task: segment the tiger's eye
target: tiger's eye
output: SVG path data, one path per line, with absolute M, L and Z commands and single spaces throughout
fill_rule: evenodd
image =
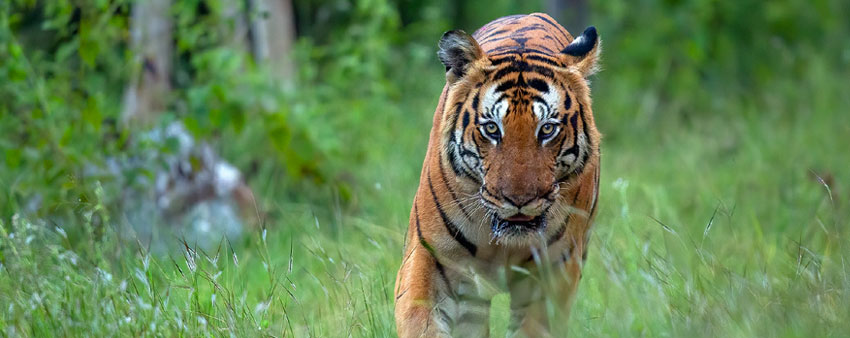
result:
M 497 136 L 499 131 L 499 128 L 497 124 L 492 122 L 488 122 L 490 123 L 485 124 L 484 128 L 486 133 L 492 136 Z
M 547 123 L 542 126 L 541 127 L 539 133 L 539 138 L 542 139 L 546 139 L 550 138 L 554 135 L 557 130 L 555 124 L 551 123 Z

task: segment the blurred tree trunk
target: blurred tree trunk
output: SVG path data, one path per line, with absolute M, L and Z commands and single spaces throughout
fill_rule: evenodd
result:
M 137 2 L 133 5 L 130 24 L 131 46 L 136 64 L 141 66 L 131 79 L 125 92 L 123 103 L 122 119 L 124 124 L 128 125 L 132 122 L 150 123 L 154 121 L 157 113 L 162 111 L 166 108 L 167 98 L 170 88 L 170 78 L 172 67 L 172 24 L 170 14 L 171 0 L 147 0 Z
M 243 1 L 231 0 L 226 0 L 222 2 L 222 16 L 227 24 L 223 28 L 227 33 L 227 38 L 224 42 L 226 46 L 242 50 L 249 51 L 249 26 L 247 20 L 246 9 L 246 5 Z
M 546 0 L 546 8 L 549 14 L 555 18 L 560 23 L 574 36 L 581 34 L 581 33 L 588 24 L 589 13 L 587 0 Z
M 295 39 L 295 20 L 291 0 L 249 0 L 250 12 L 250 23 L 252 36 L 251 43 L 251 49 L 257 64 L 267 64 L 278 79 L 287 85 L 291 84 L 294 75 L 294 66 L 292 52 Z

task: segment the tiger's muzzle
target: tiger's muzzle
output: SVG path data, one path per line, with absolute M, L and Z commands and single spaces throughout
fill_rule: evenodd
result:
M 479 194 L 486 207 L 492 211 L 491 227 L 495 236 L 545 230 L 546 224 L 546 213 L 557 197 L 558 185 L 553 185 L 552 189 L 544 194 L 526 195 L 507 194 L 503 192 L 497 195 L 484 187 L 480 189 Z

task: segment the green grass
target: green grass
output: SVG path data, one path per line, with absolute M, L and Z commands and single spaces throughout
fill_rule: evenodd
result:
M 847 82 L 801 90 L 780 87 L 759 91 L 749 98 L 718 103 L 723 113 L 648 123 L 609 110 L 632 100 L 628 94 L 613 92 L 604 82 L 616 80 L 616 74 L 602 74 L 595 98 L 597 124 L 604 133 L 601 188 L 601 205 L 569 330 L 572 336 L 691 336 L 726 337 L 779 336 L 842 336 L 850 332 L 850 273 L 848 269 L 850 174 L 846 146 L 850 141 L 850 128 L 845 117 L 850 103 L 839 91 Z M 412 199 L 424 154 L 431 115 L 441 84 L 437 77 L 425 80 L 416 93 L 387 104 L 389 111 L 407 113 L 377 117 L 380 127 L 363 134 L 370 146 L 368 166 L 351 169 L 357 179 L 351 208 L 332 202 L 310 205 L 268 200 L 261 203 L 276 212 L 265 231 L 251 234 L 242 242 L 220 244 L 217 249 L 204 251 L 188 246 L 170 255 L 151 255 L 140 246 L 118 240 L 120 228 L 107 227 L 98 241 L 87 223 L 72 233 L 43 222 L 19 218 L 0 228 L 0 333 L 9 336 L 109 336 L 113 335 L 154 336 L 394 336 L 392 291 Z M 504 335 L 509 299 L 503 295 L 497 298 L 490 322 L 494 335 Z M 809 83 L 842 77 L 814 72 Z

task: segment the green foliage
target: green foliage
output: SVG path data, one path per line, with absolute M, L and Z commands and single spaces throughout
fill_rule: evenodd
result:
M 603 78 L 617 81 L 600 81 L 602 91 L 629 93 L 632 99 L 613 102 L 599 101 L 601 109 L 616 119 L 636 117 L 644 128 L 661 120 L 739 113 L 726 108 L 730 103 L 758 107 L 757 115 L 774 114 L 764 94 L 797 86 L 802 92 L 819 84 L 805 81 L 812 78 L 806 76 L 819 61 L 833 67 L 846 66 L 850 60 L 844 46 L 850 26 L 840 13 L 850 12 L 847 2 L 830 0 L 808 1 L 779 1 L 775 2 L 749 1 L 722 2 L 709 0 L 675 1 L 601 1 L 593 4 L 593 21 L 599 26 L 603 42 Z
M 115 120 L 120 104 L 120 93 L 116 88 L 122 88 L 124 57 L 121 53 L 102 53 L 109 45 L 120 44 L 127 31 L 126 20 L 116 19 L 114 13 L 127 4 L 95 3 L 76 9 L 68 3 L 56 2 L 44 6 L 41 12 L 34 11 L 35 5 L 16 2 L 0 4 L 0 59 L 4 60 L 0 67 L 0 146 L 3 152 L 4 164 L 0 169 L 0 215 L 6 220 L 17 211 L 35 212 L 30 209 L 39 203 L 44 213 L 66 214 L 91 202 L 96 181 L 111 182 L 114 178 L 85 173 L 101 164 L 106 154 L 118 152 L 126 143 L 126 134 L 116 128 Z
M 119 125 L 123 91 L 131 77 L 140 72 L 142 64 L 129 47 L 130 1 L 52 2 L 46 5 L 16 1 L 2 4 L 0 15 L 1 57 L 5 60 L 0 68 L 0 144 L 6 164 L 0 174 L 0 215 L 7 220 L 18 211 L 44 216 L 79 217 L 79 209 L 91 200 L 95 182 L 101 182 L 107 190 L 107 205 L 114 207 L 122 189 L 133 182 L 132 177 L 149 176 L 158 168 L 159 163 L 143 163 L 122 174 L 128 180 L 120 179 L 106 167 L 109 161 L 128 161 L 149 151 L 168 153 L 170 147 L 138 140 L 145 127 Z M 173 90 L 158 125 L 180 119 L 196 137 L 224 145 L 237 144 L 267 155 L 263 164 L 270 171 L 283 168 L 280 178 L 287 192 L 320 184 L 346 190 L 347 184 L 337 174 L 341 162 L 327 162 L 332 155 L 346 151 L 342 145 L 356 137 L 337 138 L 332 132 L 361 122 L 367 109 L 372 110 L 385 96 L 378 96 L 365 107 L 363 97 L 383 95 L 392 88 L 383 66 L 390 48 L 383 32 L 395 29 L 390 12 L 375 12 L 376 6 L 360 6 L 359 13 L 366 24 L 361 31 L 339 32 L 339 39 L 350 43 L 316 47 L 305 40 L 296 52 L 304 66 L 295 87 L 313 89 L 289 91 L 261 65 L 256 65 L 244 48 L 233 40 L 235 17 L 218 1 L 175 2 L 174 35 L 176 42 Z M 330 128 L 312 128 L 318 118 L 327 120 Z M 257 160 L 235 157 L 244 169 Z M 228 148 L 223 151 L 245 153 L 240 149 Z M 322 67 L 310 67 L 318 60 Z M 333 99 L 350 97 L 349 101 Z

